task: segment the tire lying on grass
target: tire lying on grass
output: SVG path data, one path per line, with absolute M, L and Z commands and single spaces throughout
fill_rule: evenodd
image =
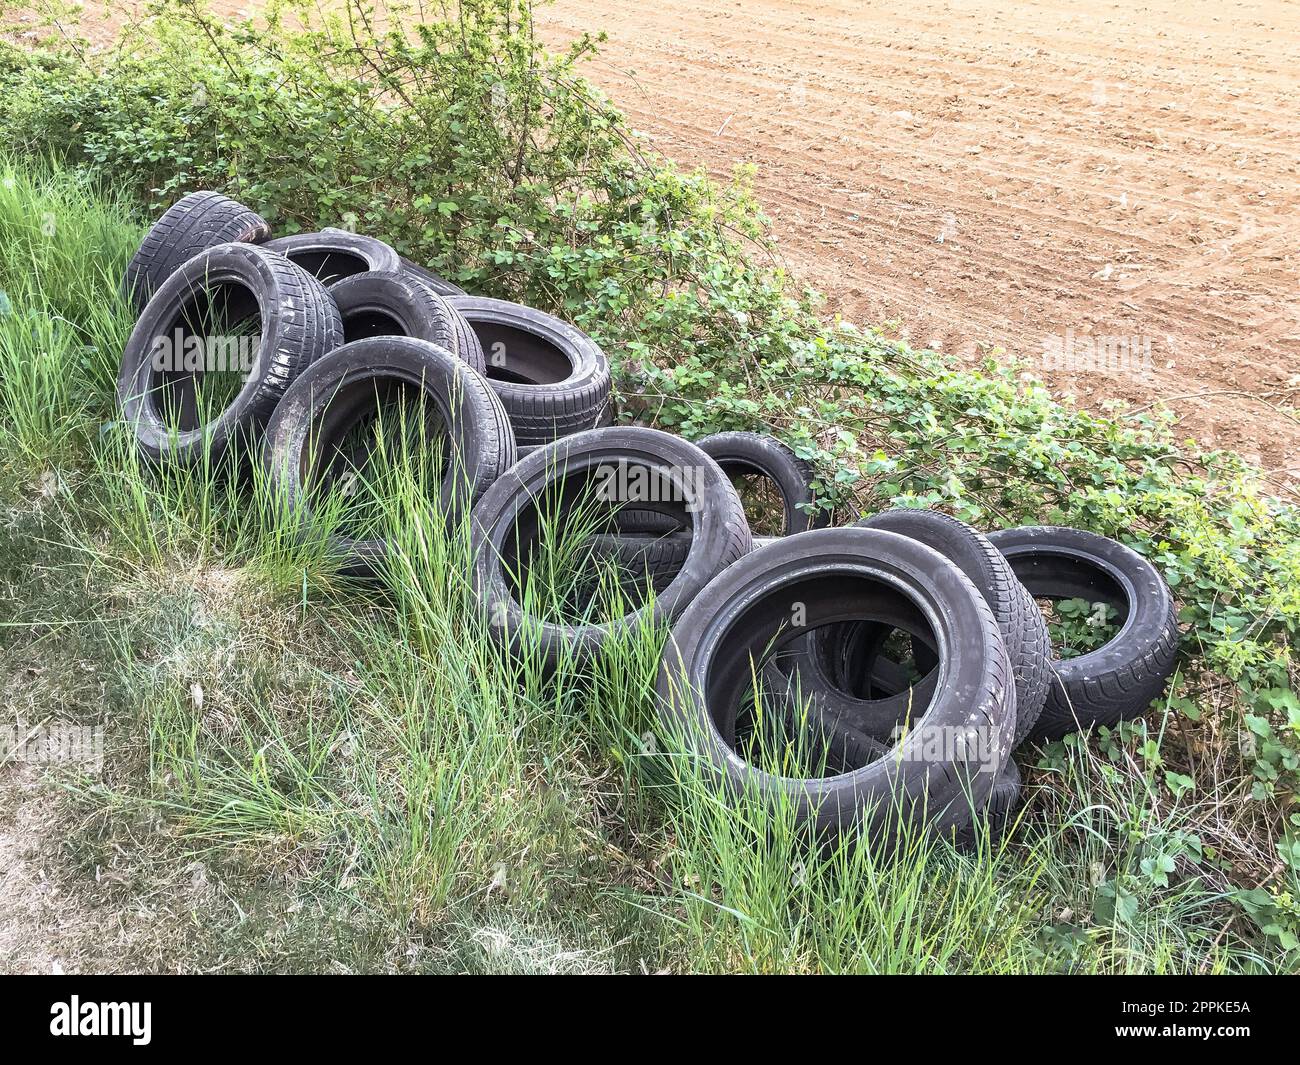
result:
M 395 250 L 385 243 L 374 238 L 333 228 L 327 228 L 319 232 L 295 234 L 270 240 L 265 246 L 282 254 L 329 287 L 346 277 L 369 272 L 401 273 L 401 260 Z
M 700 759 L 714 783 L 732 793 L 761 797 L 768 805 L 789 804 L 796 819 L 820 833 L 863 824 L 870 838 L 888 837 L 899 816 L 944 832 L 961 827 L 988 800 L 998 773 L 1008 760 L 1014 727 L 1014 694 L 1008 658 L 993 613 L 970 581 L 952 562 L 915 540 L 879 530 L 849 528 L 814 530 L 764 546 L 726 569 L 683 611 L 667 643 L 657 685 L 666 744 L 682 746 Z M 736 748 L 741 712 L 767 659 L 811 630 L 854 619 L 906 623 L 918 612 L 931 630 L 939 657 L 935 693 L 922 720 L 885 756 L 846 773 L 809 777 L 784 776 L 749 762 Z M 804 626 L 791 626 L 796 609 Z
M 751 549 L 750 534 L 736 490 L 715 463 L 689 442 L 655 429 L 611 426 L 571 435 L 536 451 L 509 469 L 478 503 L 473 514 L 474 584 L 479 603 L 496 639 L 521 656 L 538 652 L 544 662 L 553 663 L 572 653 L 578 660 L 595 655 L 616 628 L 634 628 L 643 621 L 675 618 L 715 575 Z M 568 515 L 582 513 L 583 536 L 615 536 L 617 509 L 626 502 L 625 493 L 605 491 L 605 485 L 658 483 L 660 501 L 638 499 L 638 505 L 672 514 L 690 514 L 690 543 L 681 566 L 651 604 L 644 603 L 615 620 L 603 621 L 562 616 L 540 617 L 525 610 L 529 577 L 555 538 L 545 531 Z
M 481 349 L 477 344 L 465 346 L 455 314 L 443 299 L 410 275 L 378 272 L 368 272 L 345 277 L 328 289 L 342 317 L 345 343 L 374 336 L 408 336 L 427 341 L 452 352 L 481 374 L 485 371 Z
M 990 533 L 989 541 L 1006 557 L 1013 571 L 1034 599 L 1083 599 L 1117 609 L 1122 617 L 1120 630 L 1104 645 L 1080 656 L 1055 661 L 1046 703 L 1030 738 L 1035 741 L 1058 739 L 1071 732 L 1095 725 L 1113 726 L 1121 721 L 1141 716 L 1164 692 L 1175 667 L 1179 634 L 1172 595 L 1164 579 L 1152 565 L 1130 548 L 1097 534 L 1061 527 L 1026 527 Z
M 910 716 L 914 721 L 933 693 L 933 652 L 914 630 L 909 630 L 915 667 L 922 677 L 914 683 L 890 677 L 902 669 L 882 654 L 890 627 L 872 623 L 854 623 L 825 629 L 820 647 L 805 643 L 784 667 L 795 683 L 801 684 L 830 728 L 842 721 L 881 739 Z M 923 542 L 954 562 L 976 586 L 996 616 L 1013 668 L 1016 692 L 1016 726 L 1013 740 L 1017 746 L 1030 734 L 1044 706 L 1052 675 L 1051 642 L 1041 613 L 1004 558 L 986 537 L 961 521 L 938 512 L 918 509 L 889 510 L 857 523 L 861 527 L 888 530 Z M 892 689 L 883 694 L 868 694 L 872 688 Z
M 234 200 L 215 192 L 196 192 L 184 196 L 174 204 L 153 224 L 127 266 L 122 291 L 139 313 L 166 279 L 194 255 L 221 244 L 236 242 L 259 244 L 270 237 L 270 226 L 258 213 Z
M 572 434 L 607 424 L 612 419 L 610 370 L 606 356 L 594 342 L 575 327 L 543 312 L 507 301 L 469 296 L 451 296 L 448 303 L 466 319 L 485 351 L 486 374 L 510 416 L 519 446 L 542 445 Z
M 221 457 L 234 444 L 253 445 L 282 395 L 299 374 L 342 342 L 341 320 L 333 300 L 315 278 L 264 246 L 229 242 L 197 254 L 169 276 L 145 307 L 125 347 L 116 391 L 124 420 L 132 427 L 140 450 L 147 458 L 196 465 Z
M 271 483 L 299 519 L 309 522 L 323 492 L 365 475 L 375 450 L 357 437 L 387 426 L 405 428 L 411 416 L 399 403 L 413 400 L 420 408 L 417 448 L 439 448 L 437 510 L 452 527 L 515 460 L 513 435 L 501 404 L 482 378 L 446 349 L 411 337 L 387 336 L 360 340 L 338 348 L 297 379 L 277 407 L 267 428 L 265 460 Z M 341 571 L 349 576 L 369 576 L 379 569 L 390 548 L 385 539 L 351 535 L 342 529 L 333 535 L 333 550 L 342 558 Z

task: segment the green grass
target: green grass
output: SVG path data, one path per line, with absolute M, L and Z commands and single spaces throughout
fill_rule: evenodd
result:
M 107 721 L 107 762 L 100 776 L 50 775 L 59 796 L 55 872 L 72 891 L 91 893 L 105 927 L 147 900 L 167 934 L 107 957 L 86 946 L 86 964 L 123 968 L 486 971 L 1170 972 L 1275 971 L 1293 964 L 1233 906 L 1233 861 L 1271 861 L 1236 776 L 1171 801 L 1161 757 L 1182 742 L 1167 716 L 1099 744 L 1055 744 L 1028 775 L 1028 803 L 1010 837 L 961 854 L 945 843 L 909 835 L 891 858 L 853 840 L 811 849 L 787 810 L 726 794 L 657 727 L 651 696 L 664 633 L 649 625 L 621 628 L 594 662 L 563 661 L 551 672 L 528 653 L 513 661 L 498 654 L 471 597 L 467 528 L 442 521 L 417 470 L 397 460 L 378 481 L 366 521 L 394 543 L 382 587 L 370 590 L 338 579 L 327 546 L 342 514 L 328 502 L 306 538 L 269 492 L 263 476 L 234 480 L 217 468 L 147 470 L 114 420 L 115 361 L 132 323 L 115 283 L 141 231 L 111 198 L 68 172 L 34 173 L 0 165 L 0 444 L 2 641 L 7 713 L 30 701 L 50 714 Z M 571 539 L 552 529 L 537 574 L 571 570 Z M 521 592 L 537 611 L 556 608 L 545 580 Z M 621 613 L 612 578 L 599 595 L 601 617 Z

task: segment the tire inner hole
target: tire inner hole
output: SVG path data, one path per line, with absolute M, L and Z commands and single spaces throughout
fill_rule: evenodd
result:
M 534 333 L 513 326 L 482 320 L 470 320 L 471 328 L 479 339 L 484 351 L 488 378 L 506 383 L 530 385 L 557 384 L 567 379 L 573 374 L 573 366 L 569 358 L 559 347 Z
M 706 677 L 705 688 L 711 718 L 724 742 L 749 763 L 776 775 L 807 778 L 833 776 L 853 771 L 886 754 L 900 730 L 918 725 L 929 710 L 929 698 L 914 698 L 905 682 L 880 705 L 841 693 L 824 675 L 825 664 L 812 657 L 815 648 L 838 647 L 848 633 L 867 627 L 883 630 L 882 644 L 898 631 L 897 644 L 908 640 L 934 649 L 939 643 L 926 618 L 908 597 L 892 585 L 858 574 L 829 574 L 800 581 L 796 587 L 776 590 L 753 603 L 727 627 Z M 881 678 L 880 685 L 892 687 L 897 679 Z
M 435 506 L 445 477 L 454 475 L 451 460 L 451 440 L 443 407 L 421 387 L 405 381 L 369 378 L 341 386 L 315 421 L 313 437 L 303 455 L 299 472 L 303 483 L 311 486 L 316 512 L 332 515 L 341 531 L 357 541 L 382 537 L 392 502 L 410 489 Z
M 409 335 L 406 327 L 396 315 L 377 308 L 364 308 L 349 313 L 343 316 L 344 343 L 348 343 L 358 340 L 379 336 L 402 336 Z
M 728 461 L 719 464 L 725 474 L 729 477 L 739 496 L 753 536 L 784 536 L 788 526 L 788 517 L 784 498 L 776 482 L 764 472 L 747 463 Z
M 1032 554 L 1014 555 L 1010 558 L 1013 571 L 1037 601 L 1047 623 L 1054 651 L 1064 660 L 1099 649 L 1117 636 L 1127 619 L 1129 607 L 1128 597 L 1122 585 L 1104 569 L 1076 557 L 1038 551 Z
M 192 288 L 179 309 L 154 338 L 149 355 L 148 399 L 160 420 L 182 432 L 190 432 L 214 421 L 235 402 L 257 368 L 263 324 L 258 301 L 251 289 L 241 283 L 230 281 Z
M 366 259 L 353 253 L 336 250 L 314 249 L 305 249 L 285 253 L 289 259 L 304 270 L 314 276 L 327 286 L 343 278 L 368 271 L 370 266 Z
M 641 608 L 668 587 L 680 572 L 689 548 L 693 519 L 685 501 L 685 487 L 675 482 L 673 473 L 625 459 L 613 459 L 555 479 L 521 507 L 501 546 L 503 572 L 511 594 L 529 616 L 560 624 L 607 623 Z M 668 518 L 664 534 L 626 531 L 627 516 L 648 512 Z

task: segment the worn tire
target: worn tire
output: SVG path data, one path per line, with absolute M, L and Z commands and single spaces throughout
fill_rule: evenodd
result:
M 991 533 L 988 540 L 1004 555 L 1031 598 L 1081 598 L 1109 604 L 1126 615 L 1120 631 L 1103 646 L 1079 657 L 1056 660 L 1045 706 L 1029 739 L 1055 740 L 1075 730 L 1096 725 L 1115 726 L 1119 721 L 1143 716 L 1153 701 L 1162 696 L 1176 665 L 1179 634 L 1172 594 L 1158 570 L 1133 550 L 1111 539 L 1084 531 L 1060 527 L 1027 527 Z
M 545 313 L 507 301 L 469 296 L 452 296 L 448 303 L 466 319 L 484 349 L 488 377 L 510 417 L 520 446 L 546 443 L 605 424 L 611 415 L 611 380 L 608 360 L 597 344 L 575 327 Z
M 192 257 L 217 245 L 235 242 L 259 244 L 270 237 L 270 226 L 258 213 L 234 200 L 215 192 L 195 192 L 183 197 L 165 211 L 149 230 L 126 269 L 122 287 L 123 293 L 139 313 L 167 278 Z
M 637 427 L 610 427 L 572 434 L 536 451 L 509 469 L 478 503 L 473 512 L 474 587 L 481 607 L 497 640 L 519 655 L 539 651 L 544 661 L 554 663 L 570 652 L 583 659 L 597 653 L 615 625 L 631 628 L 646 622 L 674 619 L 716 574 L 751 550 L 750 533 L 734 488 L 716 464 L 691 443 L 658 430 Z M 549 492 L 566 493 L 558 505 L 567 507 L 588 496 L 590 479 L 603 469 L 654 469 L 678 484 L 685 469 L 696 470 L 689 490 L 700 493 L 689 548 L 681 568 L 652 602 L 612 623 L 566 623 L 529 617 L 517 601 L 506 576 L 507 569 L 520 569 L 520 542 L 538 533 L 535 503 Z
M 1003 636 L 1015 678 L 1017 713 L 1015 740 L 1017 746 L 1031 733 L 1043 710 L 1052 677 L 1052 650 L 1046 623 L 1034 600 L 1028 596 L 1012 569 L 990 540 L 967 524 L 940 512 L 916 509 L 896 509 L 880 513 L 858 523 L 862 527 L 879 528 L 909 536 L 931 546 L 950 559 L 971 579 L 994 613 Z
M 843 528 L 808 531 L 763 547 L 728 567 L 684 610 L 667 643 L 657 685 L 666 745 L 686 747 L 731 792 L 791 804 L 795 818 L 820 834 L 861 825 L 870 841 L 886 846 L 900 817 L 945 832 L 959 824 L 965 810 L 985 804 L 997 773 L 1009 757 L 1014 727 L 1014 696 L 1009 663 L 997 624 L 981 594 L 954 564 L 921 542 L 875 529 Z M 968 751 L 951 759 L 928 757 L 926 745 L 935 734 L 919 727 L 909 732 L 888 755 L 846 774 L 810 779 L 778 777 L 745 762 L 733 749 L 737 712 L 758 663 L 806 634 L 789 628 L 791 602 L 801 602 L 809 629 L 863 617 L 884 618 L 920 613 L 937 635 L 940 661 L 937 689 L 923 724 L 968 735 L 971 728 L 980 728 L 987 744 L 982 760 Z
M 334 228 L 326 228 L 319 232 L 294 234 L 269 241 L 265 246 L 284 255 L 319 280 L 328 288 L 344 278 L 367 272 L 401 273 L 401 261 L 395 250 L 385 243 L 374 238 Z
M 191 258 L 163 282 L 140 316 L 125 347 L 116 387 L 123 419 L 132 427 L 140 450 L 150 460 L 196 465 L 224 454 L 235 441 L 252 447 L 283 394 L 299 375 L 342 342 L 342 327 L 336 305 L 318 281 L 283 257 L 261 245 L 230 243 L 210 248 Z M 237 397 L 208 424 L 199 424 L 194 404 L 193 374 L 154 369 L 152 357 L 159 339 L 169 338 L 197 302 L 220 294 L 236 314 L 260 314 L 262 328 L 254 366 Z M 164 391 L 175 390 L 180 402 L 180 420 L 192 422 L 173 434 L 160 406 Z
M 453 352 L 481 375 L 485 372 L 481 349 L 476 343 L 466 350 L 455 314 L 444 300 L 415 278 L 405 274 L 368 272 L 341 279 L 328 290 L 339 308 L 343 324 L 345 343 L 380 335 L 404 335 L 427 341 Z
M 734 431 L 713 434 L 697 441 L 698 446 L 713 458 L 729 476 L 756 472 L 772 481 L 781 495 L 784 509 L 784 524 L 780 535 L 788 535 L 829 525 L 830 515 L 826 510 L 817 508 L 813 485 L 814 474 L 811 465 L 797 456 L 792 449 L 772 436 L 753 432 Z
M 420 389 L 450 433 L 452 461 L 444 472 L 438 498 L 439 512 L 452 529 L 515 459 L 513 435 L 501 404 L 482 378 L 448 350 L 409 336 L 379 336 L 346 344 L 315 364 L 294 382 L 276 409 L 266 431 L 265 463 L 272 484 L 299 520 L 310 521 L 314 486 L 327 474 L 332 447 L 344 439 L 348 431 L 376 408 L 377 386 Z M 364 577 L 378 571 L 390 548 L 383 540 L 355 540 L 339 534 L 332 541 L 344 574 Z

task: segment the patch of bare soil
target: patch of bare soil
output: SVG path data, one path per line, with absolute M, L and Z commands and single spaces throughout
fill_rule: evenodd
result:
M 62 878 L 53 874 L 53 833 L 58 822 L 50 796 L 42 789 L 37 771 L 13 765 L 0 768 L 0 971 L 7 973 L 60 973 L 80 970 L 87 933 L 98 924 L 80 900 L 62 886 Z

